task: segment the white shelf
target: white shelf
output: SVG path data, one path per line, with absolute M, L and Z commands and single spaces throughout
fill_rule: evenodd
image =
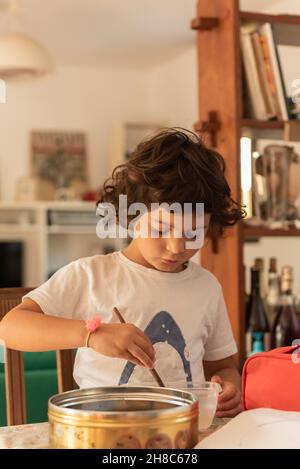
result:
M 94 234 L 96 237 L 96 226 L 81 226 L 75 225 L 71 226 L 59 225 L 51 225 L 45 230 L 50 234 Z
M 75 201 L 66 202 L 50 201 L 32 202 L 0 201 L 0 241 L 21 241 L 24 245 L 24 286 L 38 286 L 46 280 L 49 274 L 70 262 L 82 257 L 89 256 L 103 252 L 107 244 L 112 244 L 114 249 L 118 249 L 120 245 L 119 240 L 107 239 L 98 239 L 96 231 L 97 218 L 95 202 Z M 48 225 L 49 211 L 56 212 L 57 220 L 61 220 L 63 224 Z M 90 224 L 85 225 L 79 224 L 82 211 L 82 219 L 92 219 Z M 74 212 L 74 225 L 68 224 L 65 220 L 71 220 Z M 64 211 L 68 212 L 64 218 Z M 95 214 L 95 223 L 93 220 Z
M 0 209 L 18 210 L 27 209 L 35 210 L 40 208 L 44 209 L 67 210 L 85 210 L 89 211 L 96 210 L 96 202 L 94 201 L 48 201 L 32 201 L 28 202 L 10 201 L 0 201 Z
M 40 231 L 38 226 L 36 225 L 29 226 L 25 225 L 17 224 L 0 224 L 0 233 L 21 233 L 19 234 L 28 233 L 39 233 Z

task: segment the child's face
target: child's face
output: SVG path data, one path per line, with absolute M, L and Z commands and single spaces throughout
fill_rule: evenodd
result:
M 205 214 L 200 220 L 194 213 L 189 219 L 189 225 L 192 220 L 192 226 L 188 226 L 187 221 L 183 215 L 170 214 L 170 225 L 165 225 L 162 211 L 161 209 L 155 212 L 145 214 L 136 225 L 136 230 L 141 230 L 141 226 L 147 226 L 149 234 L 146 238 L 144 235 L 136 237 L 133 242 L 134 247 L 139 251 L 139 255 L 142 256 L 145 265 L 160 271 L 171 272 L 178 272 L 183 270 L 183 264 L 196 254 L 200 247 L 190 248 L 186 246 L 187 241 L 193 241 L 193 239 L 185 237 L 178 237 L 179 230 L 180 226 L 183 234 L 187 231 L 187 227 L 199 233 L 204 230 L 204 237 L 210 221 L 210 214 Z M 154 235 L 158 237 L 151 236 L 151 228 Z

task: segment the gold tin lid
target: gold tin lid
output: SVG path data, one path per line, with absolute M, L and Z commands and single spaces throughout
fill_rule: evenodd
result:
M 48 410 L 49 418 L 53 418 L 57 421 L 61 421 L 65 423 L 74 423 L 80 421 L 81 424 L 88 422 L 89 426 L 108 425 L 117 423 L 125 426 L 134 422 L 135 425 L 145 425 L 145 422 L 152 422 L 156 419 L 167 421 L 172 421 L 176 420 L 182 421 L 189 420 L 198 414 L 198 399 L 195 394 L 188 392 L 170 388 L 148 387 L 114 386 L 116 387 L 103 387 L 82 389 L 70 391 L 52 396 L 48 402 Z

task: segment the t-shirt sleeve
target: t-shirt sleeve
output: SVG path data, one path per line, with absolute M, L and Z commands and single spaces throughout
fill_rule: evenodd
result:
M 25 295 L 23 299 L 29 298 L 36 302 L 45 314 L 53 316 L 71 319 L 85 319 L 85 305 L 88 300 L 88 287 L 85 270 L 79 261 L 74 261 L 55 272 L 47 281 L 37 288 Z
M 223 295 L 222 288 L 220 287 L 218 303 L 212 318 L 212 323 L 208 337 L 205 346 L 204 360 L 209 361 L 220 360 L 237 353 L 237 347 L 233 335 Z

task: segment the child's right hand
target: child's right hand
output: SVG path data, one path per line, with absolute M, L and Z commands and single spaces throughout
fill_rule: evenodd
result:
M 98 353 L 111 357 L 124 359 L 144 367 L 153 368 L 155 360 L 155 354 L 153 346 L 149 338 L 138 328 L 134 324 L 101 324 L 100 328 L 90 335 L 89 346 Z

